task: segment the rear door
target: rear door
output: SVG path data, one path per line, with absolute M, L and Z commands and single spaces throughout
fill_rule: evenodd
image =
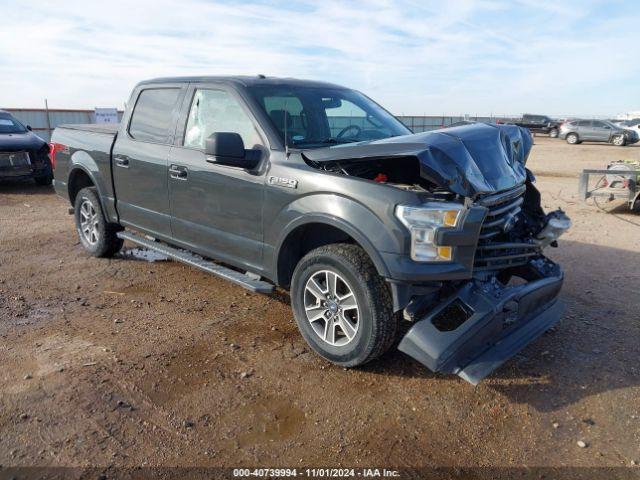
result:
M 187 88 L 187 84 L 165 84 L 161 85 L 149 84 L 138 88 L 132 96 L 133 107 L 128 117 L 124 119 L 113 150 L 113 176 L 117 202 L 116 207 L 122 224 L 141 230 L 152 235 L 168 237 L 171 233 L 167 165 L 169 154 L 174 137 L 179 108 Z
M 578 127 L 578 134 L 581 140 L 595 140 L 597 136 L 597 133 L 594 128 L 593 121 L 589 120 L 582 120 L 575 123 Z
M 184 246 L 203 255 L 255 271 L 262 270 L 262 211 L 267 153 L 265 138 L 239 94 L 229 86 L 217 84 L 193 85 L 189 88 L 179 123 L 179 132 L 169 158 L 169 189 L 173 238 Z M 246 149 L 258 148 L 264 151 L 261 165 L 253 171 L 208 162 L 204 150 L 206 140 L 213 132 L 234 132 L 241 135 Z

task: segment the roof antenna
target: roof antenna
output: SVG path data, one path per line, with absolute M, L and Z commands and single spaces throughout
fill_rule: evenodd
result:
M 285 99 L 284 106 L 284 136 L 285 154 L 288 159 L 290 151 L 289 153 L 288 139 L 287 130 L 288 120 L 287 99 Z

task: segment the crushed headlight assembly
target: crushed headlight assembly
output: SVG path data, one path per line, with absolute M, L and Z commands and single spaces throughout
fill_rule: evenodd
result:
M 451 246 L 440 246 L 435 243 L 436 234 L 439 229 L 450 229 L 457 228 L 462 217 L 463 206 L 453 203 L 430 203 L 418 206 L 397 205 L 395 212 L 396 216 L 407 228 L 411 235 L 411 257 L 414 261 L 423 262 L 444 262 L 452 260 L 453 250 Z

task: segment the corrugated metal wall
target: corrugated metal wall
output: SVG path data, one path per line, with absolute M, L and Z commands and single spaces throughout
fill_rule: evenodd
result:
M 94 110 L 88 110 L 52 109 L 48 109 L 48 121 L 47 118 L 47 111 L 44 109 L 34 109 L 4 108 L 25 125 L 31 126 L 34 132 L 39 136 L 48 142 L 50 139 L 52 129 L 61 124 L 81 124 L 94 123 Z M 123 112 L 119 111 L 119 119 L 121 119 Z

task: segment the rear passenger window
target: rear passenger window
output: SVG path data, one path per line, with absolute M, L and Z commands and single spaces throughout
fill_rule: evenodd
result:
M 163 88 L 161 89 L 146 89 L 141 92 L 135 105 L 129 127 L 129 134 L 136 140 L 153 142 L 158 143 L 168 143 L 170 138 L 173 124 L 173 112 L 181 90 L 177 88 Z

